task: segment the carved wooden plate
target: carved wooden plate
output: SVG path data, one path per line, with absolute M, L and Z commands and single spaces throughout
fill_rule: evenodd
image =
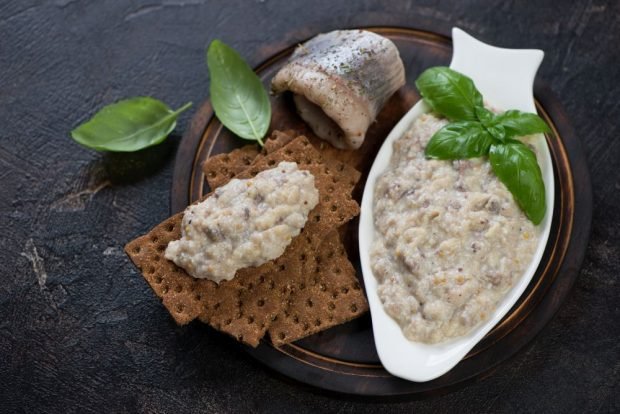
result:
M 306 384 L 334 392 L 368 396 L 401 396 L 420 397 L 447 391 L 485 374 L 513 355 L 534 337 L 555 314 L 575 281 L 587 246 L 592 211 L 591 188 L 584 155 L 572 128 L 558 100 L 545 86 L 537 83 L 535 93 L 539 114 L 551 125 L 553 132 L 546 137 L 551 151 L 556 185 L 555 205 L 549 242 L 541 263 L 527 290 L 502 321 L 450 372 L 430 382 L 412 383 L 392 376 L 381 367 L 374 345 L 369 315 L 346 324 L 338 326 L 283 347 L 275 347 L 266 339 L 257 348 L 243 347 L 250 354 L 277 372 Z M 347 159 L 366 175 L 382 142 L 398 121 L 419 98 L 413 87 L 413 81 L 426 67 L 449 64 L 452 53 L 450 37 L 421 30 L 385 27 L 367 28 L 391 39 L 397 45 L 405 65 L 408 84 L 393 96 L 369 130 L 364 145 Z M 197 110 L 177 152 L 171 198 L 171 213 L 176 213 L 209 191 L 200 167 L 203 161 L 211 155 L 231 150 L 248 143 L 231 135 L 213 115 L 211 104 L 207 101 Z M 306 134 L 311 133 L 295 112 L 289 96 L 272 97 L 273 116 L 271 129 L 296 129 Z M 255 69 L 266 85 L 292 52 L 295 44 L 268 58 Z M 346 243 L 351 261 L 356 265 L 360 278 L 357 242 L 357 220 L 350 222 Z M 359 201 L 365 179 L 364 175 L 355 192 Z

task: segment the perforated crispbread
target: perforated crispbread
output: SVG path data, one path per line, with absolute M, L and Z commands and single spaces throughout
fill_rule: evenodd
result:
M 276 260 L 254 268 L 240 269 L 232 281 L 224 281 L 219 285 L 209 280 L 193 278 L 172 262 L 164 259 L 164 252 L 168 243 L 181 237 L 180 225 L 183 213 L 178 213 L 157 226 L 146 235 L 136 239 L 126 245 L 125 250 L 136 266 L 141 270 L 144 277 L 178 324 L 186 324 L 198 317 L 204 318 L 205 310 L 209 309 L 213 318 L 215 327 L 230 334 L 240 341 L 256 346 L 270 322 L 281 309 L 290 293 L 290 274 L 300 275 L 301 262 L 288 263 L 286 259 L 287 253 Z M 236 319 L 238 311 L 245 315 L 256 314 L 255 324 L 242 324 Z M 249 296 L 253 299 L 238 303 Z M 293 243 L 288 248 L 294 248 Z M 261 279 L 266 283 L 260 284 Z M 256 326 L 262 328 L 257 331 Z
M 301 267 L 310 257 L 309 252 L 317 248 L 320 240 L 334 228 L 347 221 L 359 212 L 359 206 L 350 196 L 350 180 L 333 174 L 322 162 L 322 158 L 305 137 L 299 137 L 279 150 L 260 159 L 238 175 L 239 178 L 250 178 L 263 170 L 275 167 L 280 161 L 294 161 L 303 169 L 309 170 L 315 178 L 315 184 L 319 192 L 319 205 L 310 212 L 309 219 L 301 234 L 293 240 L 280 258 L 255 268 L 240 269 L 232 281 L 222 282 L 219 286 L 211 281 L 194 279 L 163 256 L 167 243 L 181 237 L 180 226 L 182 213 L 175 215 L 154 228 L 151 232 L 129 243 L 125 248 L 128 255 L 143 272 L 144 276 L 176 321 L 183 325 L 197 317 L 215 327 L 252 346 L 256 346 L 276 316 L 287 303 L 291 287 L 300 276 Z
M 203 163 L 202 170 L 209 186 L 212 190 L 226 183 L 232 178 L 249 167 L 252 163 L 268 154 L 273 152 L 281 148 L 292 141 L 296 136 L 292 130 L 281 131 L 275 130 L 265 142 L 262 152 L 257 144 L 251 144 L 234 150 L 229 153 L 218 154 L 210 157 Z
M 227 182 L 233 177 L 247 168 L 254 160 L 260 151 L 258 145 L 251 144 L 234 150 L 229 153 L 220 154 L 209 157 L 202 167 L 203 172 L 212 190 Z
M 165 249 L 170 241 L 179 239 L 181 235 L 180 225 L 182 212 L 169 218 L 155 227 L 147 234 L 137 238 L 125 245 L 125 251 L 142 274 L 158 297 L 162 299 L 163 303 L 178 324 L 185 324 L 197 317 L 201 307 L 199 301 L 195 301 L 187 292 L 193 292 L 196 285 L 197 280 L 186 274 L 186 272 L 164 258 Z
M 287 306 L 281 311 L 269 329 L 269 333 L 273 343 L 279 345 L 294 341 L 348 321 L 367 311 L 368 305 L 357 279 L 355 271 L 347 256 L 337 231 L 332 231 L 312 254 L 304 266 L 301 277 L 293 282 L 291 295 L 287 302 Z M 337 159 L 330 158 L 326 160 L 331 171 L 335 171 L 349 178 L 350 192 L 361 175 L 358 171 Z M 276 130 L 265 143 L 263 153 L 272 153 L 293 139 L 293 131 L 280 132 Z M 226 183 L 228 179 L 215 182 L 208 181 L 212 189 Z M 205 171 L 211 170 L 210 159 L 204 165 Z M 311 302 L 316 306 L 307 306 Z M 333 296 L 341 298 L 336 301 Z
M 219 154 L 208 158 L 202 165 L 202 169 L 210 189 L 214 189 L 225 184 L 231 179 L 244 170 L 250 165 L 267 155 L 276 151 L 289 143 L 295 138 L 295 134 L 293 130 L 281 131 L 275 130 L 266 141 L 262 152 L 259 151 L 257 145 L 248 145 L 235 150 L 227 154 Z M 336 173 L 341 176 L 343 180 L 349 184 L 351 192 L 362 174 L 357 170 L 349 165 L 333 157 L 333 153 L 327 152 L 327 156 L 322 155 L 323 161 L 332 173 Z M 255 158 L 250 159 L 251 155 Z
M 276 130 L 271 134 L 270 138 L 265 141 L 264 152 L 268 154 L 273 152 L 281 148 L 289 143 L 295 139 L 299 135 L 292 130 L 288 130 L 282 131 Z
M 348 178 L 351 185 L 351 191 L 362 175 L 358 170 L 341 160 L 339 156 L 343 150 L 339 150 L 319 139 L 310 137 L 308 139 L 313 146 L 321 155 L 325 164 L 329 167 L 332 172 L 336 172 L 344 177 Z M 272 134 L 271 138 L 265 141 L 263 151 L 268 154 L 277 150 L 291 141 L 297 136 L 294 130 L 279 131 L 275 130 Z
M 337 231 L 332 231 L 322 242 L 310 261 L 306 262 L 303 267 L 302 276 L 293 287 L 292 292 L 288 300 L 288 305 L 278 316 L 268 331 L 272 341 L 276 346 L 292 342 L 326 329 L 346 322 L 359 316 L 368 310 L 368 304 L 357 279 L 355 270 L 348 258 Z
M 358 205 L 349 197 L 356 178 L 348 177 L 344 175 L 337 175 L 321 162 L 320 156 L 305 137 L 299 137 L 280 149 L 256 160 L 249 169 L 239 174 L 234 178 L 248 178 L 266 168 L 275 166 L 279 161 L 293 161 L 297 163 L 300 169 L 307 169 L 313 174 L 320 196 L 319 205 L 310 213 L 308 221 L 299 237 L 293 241 L 294 248 L 299 254 L 288 257 L 286 251 L 283 257 L 288 258 L 287 266 L 292 269 L 300 269 L 294 274 L 289 274 L 288 287 L 298 283 L 301 278 L 301 267 L 306 261 L 311 259 L 322 240 L 332 229 L 346 222 L 358 212 Z M 209 323 L 215 327 L 223 330 L 220 325 L 224 322 L 220 319 L 210 317 L 208 312 L 200 316 L 201 320 Z M 283 303 L 281 309 L 287 304 Z M 230 322 L 229 317 L 225 322 Z
M 223 154 L 218 154 L 210 157 L 202 164 L 202 170 L 210 188 L 214 189 L 226 183 L 232 178 L 247 168 L 250 164 L 279 149 L 286 145 L 296 138 L 295 132 L 291 130 L 283 131 L 275 130 L 265 142 L 264 149 L 260 151 L 258 145 L 252 144 L 236 149 L 229 153 Z M 350 179 L 350 183 L 359 181 L 361 173 L 348 164 L 342 161 L 337 156 L 339 150 L 321 143 L 323 149 L 319 150 L 324 162 L 333 172 L 337 172 L 341 175 Z M 312 145 L 317 149 L 316 145 Z

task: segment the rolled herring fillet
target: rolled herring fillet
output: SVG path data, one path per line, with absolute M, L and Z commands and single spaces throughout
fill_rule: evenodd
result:
M 316 134 L 338 148 L 345 149 L 357 149 L 362 145 L 367 130 L 391 95 L 405 84 L 404 66 L 397 49 L 393 42 L 386 38 L 371 32 L 362 30 L 340 30 L 318 35 L 296 48 L 288 63 L 273 77 L 271 86 L 274 94 L 291 90 L 298 113 L 309 125 Z

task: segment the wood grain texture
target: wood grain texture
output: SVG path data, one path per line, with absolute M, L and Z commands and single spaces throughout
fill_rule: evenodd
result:
M 130 2 L 67 0 L 0 2 L 0 117 L 3 127 L 0 131 L 0 265 L 2 280 L 0 291 L 0 398 L 2 412 L 290 412 L 452 412 L 616 412 L 620 410 L 620 308 L 618 304 L 620 263 L 620 179 L 617 171 L 620 154 L 619 48 L 620 3 L 608 1 L 571 2 L 543 0 L 536 3 L 480 1 L 412 2 L 316 1 L 311 8 L 304 1 L 252 1 L 162 0 Z M 175 107 L 191 99 L 198 105 L 209 90 L 203 55 L 207 42 L 217 37 L 236 47 L 254 66 L 268 44 L 273 52 L 322 30 L 369 24 L 396 24 L 445 31 L 455 24 L 489 42 L 508 47 L 538 47 L 547 52 L 539 74 L 561 100 L 588 157 L 594 195 L 593 226 L 586 259 L 572 293 L 555 318 L 529 347 L 484 379 L 455 392 L 431 400 L 384 404 L 337 398 L 307 390 L 271 374 L 225 339 L 199 323 L 178 329 L 121 252 L 121 245 L 168 216 L 174 151 L 192 113 L 182 114 L 176 134 L 165 144 L 140 154 L 116 156 L 98 154 L 76 146 L 66 133 L 105 104 L 124 97 L 151 94 Z

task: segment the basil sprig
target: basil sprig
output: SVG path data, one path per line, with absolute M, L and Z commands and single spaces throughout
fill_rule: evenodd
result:
M 450 160 L 488 156 L 492 169 L 501 182 L 504 183 L 528 218 L 535 224 L 540 224 L 545 214 L 545 188 L 540 168 L 534 152 L 515 137 L 550 132 L 548 125 L 536 114 L 512 110 L 497 115 L 483 107 L 483 97 L 470 78 L 447 67 L 434 67 L 424 71 L 416 81 L 416 85 L 426 103 L 435 111 L 448 118 L 451 122 L 435 133 L 428 143 L 424 153 L 428 158 Z
M 210 45 L 207 52 L 207 62 L 210 75 L 210 89 L 211 101 L 217 118 L 229 129 L 240 137 L 249 140 L 255 140 L 263 147 L 263 138 L 267 133 L 271 119 L 271 106 L 268 95 L 260 79 L 236 51 L 219 40 L 213 40 Z

